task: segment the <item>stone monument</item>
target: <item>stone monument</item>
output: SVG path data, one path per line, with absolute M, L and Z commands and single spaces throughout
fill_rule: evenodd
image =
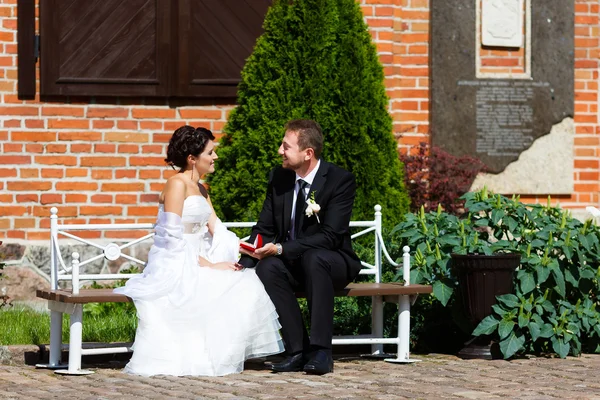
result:
M 488 173 L 477 178 L 473 189 L 484 184 L 499 193 L 548 194 L 572 193 L 573 183 L 574 42 L 574 5 L 572 0 L 452 0 L 431 0 L 431 130 L 432 144 L 456 156 L 468 155 L 477 157 L 488 166 Z

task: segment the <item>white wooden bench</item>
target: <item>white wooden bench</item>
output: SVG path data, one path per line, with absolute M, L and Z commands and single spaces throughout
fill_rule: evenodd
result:
M 58 220 L 58 210 L 55 206 L 51 210 L 51 271 L 51 288 L 47 290 L 37 290 L 37 296 L 47 300 L 51 316 L 51 330 L 49 364 L 37 364 L 37 367 L 56 369 L 59 374 L 81 375 L 93 372 L 81 369 L 81 356 L 89 355 L 131 352 L 130 345 L 88 348 L 83 348 L 82 342 L 83 305 L 88 303 L 115 302 L 127 302 L 132 301 L 128 297 L 113 293 L 111 289 L 80 289 L 82 282 L 127 279 L 137 274 L 80 274 L 80 267 L 102 258 L 113 261 L 122 257 L 137 264 L 144 265 L 143 261 L 122 252 L 124 249 L 152 239 L 154 224 L 61 224 Z M 352 239 L 373 232 L 375 245 L 374 264 L 362 263 L 361 275 L 373 275 L 374 282 L 351 283 L 342 291 L 338 292 L 335 296 L 372 296 L 372 332 L 367 335 L 340 337 L 334 337 L 333 344 L 370 344 L 373 356 L 383 355 L 383 344 L 392 344 L 397 346 L 397 357 L 384 359 L 389 362 L 406 363 L 417 361 L 410 358 L 409 346 L 411 301 L 419 294 L 427 294 L 432 292 L 432 286 L 410 284 L 410 258 L 408 246 L 403 247 L 403 272 L 404 284 L 394 283 L 381 283 L 382 263 L 382 255 L 395 267 L 400 267 L 391 258 L 385 248 L 381 233 L 382 229 L 381 207 L 376 205 L 374 219 L 370 221 L 351 221 L 351 228 L 365 228 L 352 235 Z M 60 254 L 59 239 L 67 238 L 102 250 L 101 254 L 80 261 L 78 253 L 73 253 L 70 266 L 66 265 Z M 107 240 L 89 240 L 71 233 L 79 231 L 115 231 L 114 230 L 141 231 L 145 234 L 139 238 L 123 243 L 107 243 Z M 386 338 L 383 334 L 383 301 L 399 302 L 398 337 Z M 62 340 L 62 317 L 64 313 L 70 314 L 70 339 L 68 344 L 69 354 L 68 364 L 61 364 Z M 225 222 L 226 227 L 249 228 L 253 226 L 255 222 Z M 58 284 L 62 281 L 70 281 L 72 289 L 61 289 Z

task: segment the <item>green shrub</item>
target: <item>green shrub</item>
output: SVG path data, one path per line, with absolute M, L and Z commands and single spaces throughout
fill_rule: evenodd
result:
M 409 201 L 403 183 L 402 165 L 398 157 L 383 79 L 383 71 L 359 6 L 354 0 L 299 0 L 294 2 L 275 0 L 264 21 L 264 33 L 259 39 L 243 70 L 238 93 L 238 106 L 232 111 L 224 130 L 225 134 L 220 143 L 218 168 L 209 178 L 212 199 L 218 215 L 225 220 L 253 221 L 257 218 L 263 202 L 268 172 L 275 166 L 281 163 L 277 151 L 284 133 L 284 125 L 289 119 L 303 118 L 317 120 L 324 130 L 325 139 L 323 158 L 353 172 L 357 181 L 357 196 L 354 204 L 353 219 L 372 219 L 374 204 L 382 204 L 384 219 L 389 222 L 408 210 Z
M 457 307 L 455 292 L 458 282 L 452 268 L 450 254 L 482 253 L 487 254 L 505 251 L 520 252 L 521 264 L 514 278 L 515 293 L 498 297 L 499 303 L 493 308 L 494 314 L 485 318 L 473 332 L 475 336 L 493 334 L 500 342 L 500 348 L 505 358 L 524 352 L 531 353 L 553 352 L 564 358 L 568 354 L 578 355 L 581 351 L 600 352 L 600 315 L 597 311 L 599 289 L 600 229 L 589 220 L 584 223 L 572 218 L 568 212 L 550 205 L 524 205 L 516 196 L 511 199 L 499 195 L 491 196 L 484 190 L 463 196 L 468 213 L 461 218 L 440 211 L 426 213 L 410 214 L 395 228 L 396 240 L 413 248 L 411 282 L 432 284 L 434 289 L 433 297 L 440 303 L 421 297 L 416 308 L 423 307 L 426 316 L 422 330 L 416 332 L 418 338 L 430 330 L 427 314 L 441 305 L 447 309 L 448 329 L 465 326 L 458 317 L 448 318 Z

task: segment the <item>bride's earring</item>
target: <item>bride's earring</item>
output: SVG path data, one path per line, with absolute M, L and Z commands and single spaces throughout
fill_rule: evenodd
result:
M 191 179 L 193 183 L 194 181 L 194 177 L 195 163 L 192 164 L 192 168 Z

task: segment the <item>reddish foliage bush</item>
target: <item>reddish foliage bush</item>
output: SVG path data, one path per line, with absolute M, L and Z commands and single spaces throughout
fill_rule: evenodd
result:
M 401 155 L 400 157 L 405 167 L 405 184 L 411 199 L 411 208 L 414 212 L 424 205 L 425 211 L 436 209 L 440 203 L 444 210 L 453 214 L 462 213 L 464 202 L 459 198 L 469 190 L 478 173 L 486 172 L 487 168 L 479 159 L 468 156 L 459 157 L 452 155 L 437 147 L 430 147 L 426 142 L 422 142 L 415 149 L 416 153 L 409 155 Z

